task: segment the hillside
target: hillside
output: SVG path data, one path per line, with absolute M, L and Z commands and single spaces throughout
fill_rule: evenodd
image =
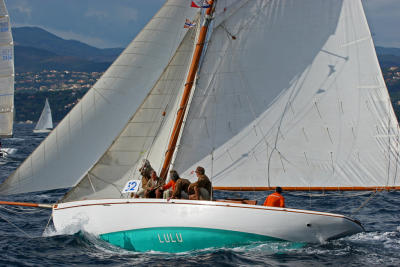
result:
M 377 46 L 376 49 L 377 54 L 380 55 L 392 55 L 400 57 L 400 48 L 393 48 L 381 47 Z
M 26 72 L 38 72 L 44 70 L 60 70 L 58 71 L 68 70 L 88 72 L 102 72 L 106 70 L 111 63 L 112 62 L 97 62 L 84 59 L 72 56 L 66 56 L 58 55 L 52 52 L 45 50 L 31 47 L 23 46 L 15 46 L 15 69 L 17 73 Z
M 101 72 L 106 70 L 108 67 L 122 51 L 122 48 L 99 49 L 75 40 L 66 40 L 37 27 L 21 27 L 19 28 L 13 28 L 13 35 L 15 46 L 15 66 L 16 72 L 34 72 L 48 69 L 78 71 L 83 71 L 88 72 L 97 71 Z
M 36 27 L 20 27 L 18 28 L 13 28 L 13 36 L 15 44 L 19 46 L 31 47 L 48 51 L 61 56 L 69 56 L 81 58 L 98 62 L 112 62 L 122 52 L 122 48 L 116 48 L 100 49 L 75 40 L 66 40 L 55 35 L 43 29 Z

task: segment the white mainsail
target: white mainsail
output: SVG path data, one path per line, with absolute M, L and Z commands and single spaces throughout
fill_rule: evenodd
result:
M 34 129 L 34 132 L 39 132 L 45 130 L 49 130 L 53 128 L 52 116 L 50 106 L 47 98 L 46 98 L 44 107 L 41 114 L 39 119 Z
M 0 194 L 11 194 L 59 188 L 71 187 L 81 179 L 103 154 L 116 138 L 139 107 L 158 80 L 175 53 L 187 30 L 182 26 L 186 18 L 193 19 L 197 11 L 189 6 L 186 0 L 169 0 L 163 6 L 86 95 L 57 126 L 52 132 L 42 143 L 6 181 L 0 187 Z
M 399 128 L 379 66 L 361 1 L 347 0 L 323 1 L 277 1 L 248 1 L 231 16 L 216 24 L 207 51 L 182 135 L 174 166 L 184 177 L 192 177 L 193 170 L 199 165 L 203 166 L 212 178 L 214 188 L 251 189 L 279 186 L 307 189 L 332 189 L 366 187 L 400 186 L 398 177 L 399 161 L 398 148 Z
M 5 137 L 11 137 L 13 133 L 14 105 L 14 53 L 13 40 L 11 31 L 10 20 L 4 1 L 2 0 L 0 2 L 0 138 Z

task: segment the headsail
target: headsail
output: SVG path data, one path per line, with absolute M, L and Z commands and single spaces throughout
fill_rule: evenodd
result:
M 35 130 L 52 129 L 53 127 L 52 116 L 50 106 L 47 98 L 46 98 L 44 107 L 41 114 L 39 119 L 35 127 Z
M 399 150 L 399 128 L 379 66 L 371 36 L 360 0 L 304 1 L 290 0 L 257 1 L 248 1 L 225 19 L 216 24 L 204 61 L 173 166 L 185 177 L 192 177 L 192 171 L 198 165 L 204 166 L 212 178 L 214 187 L 229 189 L 263 189 L 277 185 L 289 188 L 310 189 L 358 189 L 400 185 L 398 174 L 400 165 Z M 219 2 L 216 10 L 223 14 L 223 2 Z
M 59 124 L 45 140 L 0 187 L 0 193 L 9 194 L 68 187 L 72 186 L 80 180 L 108 148 L 124 127 L 159 79 L 183 38 L 187 30 L 182 27 L 186 18 L 193 19 L 195 15 L 196 10 L 190 8 L 186 0 L 169 0 L 165 4 L 112 65 L 95 85 Z
M 149 160 L 155 170 L 159 170 L 162 164 L 166 147 L 179 104 L 186 75 L 190 64 L 190 60 L 193 52 L 196 31 L 194 28 L 189 30 L 172 59 L 156 84 L 139 108 L 126 125 L 124 129 L 110 147 L 93 167 L 75 187 L 71 189 L 62 201 L 80 200 L 84 198 L 92 199 L 111 198 L 120 197 L 122 189 L 128 180 L 141 177 L 138 171 L 141 163 L 141 159 L 145 158 Z
M 0 137 L 11 137 L 13 133 L 14 105 L 14 55 L 13 40 L 11 31 L 10 20 L 4 1 L 2 0 L 0 2 Z

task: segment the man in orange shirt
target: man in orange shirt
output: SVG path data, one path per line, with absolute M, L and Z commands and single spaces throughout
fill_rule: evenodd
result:
M 170 197 L 175 189 L 176 183 L 179 178 L 180 178 L 179 175 L 176 170 L 170 170 L 170 180 L 167 184 L 160 188 L 163 192 L 163 198 L 166 199 L 170 198 Z
M 284 198 L 281 194 L 282 192 L 282 188 L 280 187 L 276 187 L 275 192 L 267 197 L 263 205 L 265 206 L 280 207 L 285 207 Z

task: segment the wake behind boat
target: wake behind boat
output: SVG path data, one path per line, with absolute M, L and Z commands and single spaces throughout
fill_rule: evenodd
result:
M 169 0 L 165 4 L 94 86 L 43 142 L 0 187 L 0 194 L 11 194 L 70 187 L 69 191 L 57 204 L 50 206 L 55 227 L 60 230 L 79 225 L 75 229 L 92 233 L 111 243 L 129 250 L 177 252 L 214 246 L 235 246 L 255 241 L 282 240 L 298 242 L 321 242 L 364 231 L 356 220 L 338 214 L 282 208 L 274 208 L 230 202 L 183 200 L 131 199 L 131 194 L 125 190 L 127 184 L 138 188 L 140 184 L 139 164 L 145 160 L 166 179 L 168 170 L 174 169 L 193 182 L 195 166 L 202 166 L 210 176 L 214 189 L 260 191 L 282 186 L 284 190 L 369 190 L 400 189 L 400 180 L 395 178 L 400 167 L 398 126 L 380 70 L 371 36 L 360 0 L 312 0 L 308 1 L 286 0 L 265 1 L 261 0 L 207 1 L 206 12 L 199 12 L 184 0 Z
M 0 157 L 7 157 L 7 156 L 15 154 L 18 150 L 19 149 L 13 148 L 0 148 Z

